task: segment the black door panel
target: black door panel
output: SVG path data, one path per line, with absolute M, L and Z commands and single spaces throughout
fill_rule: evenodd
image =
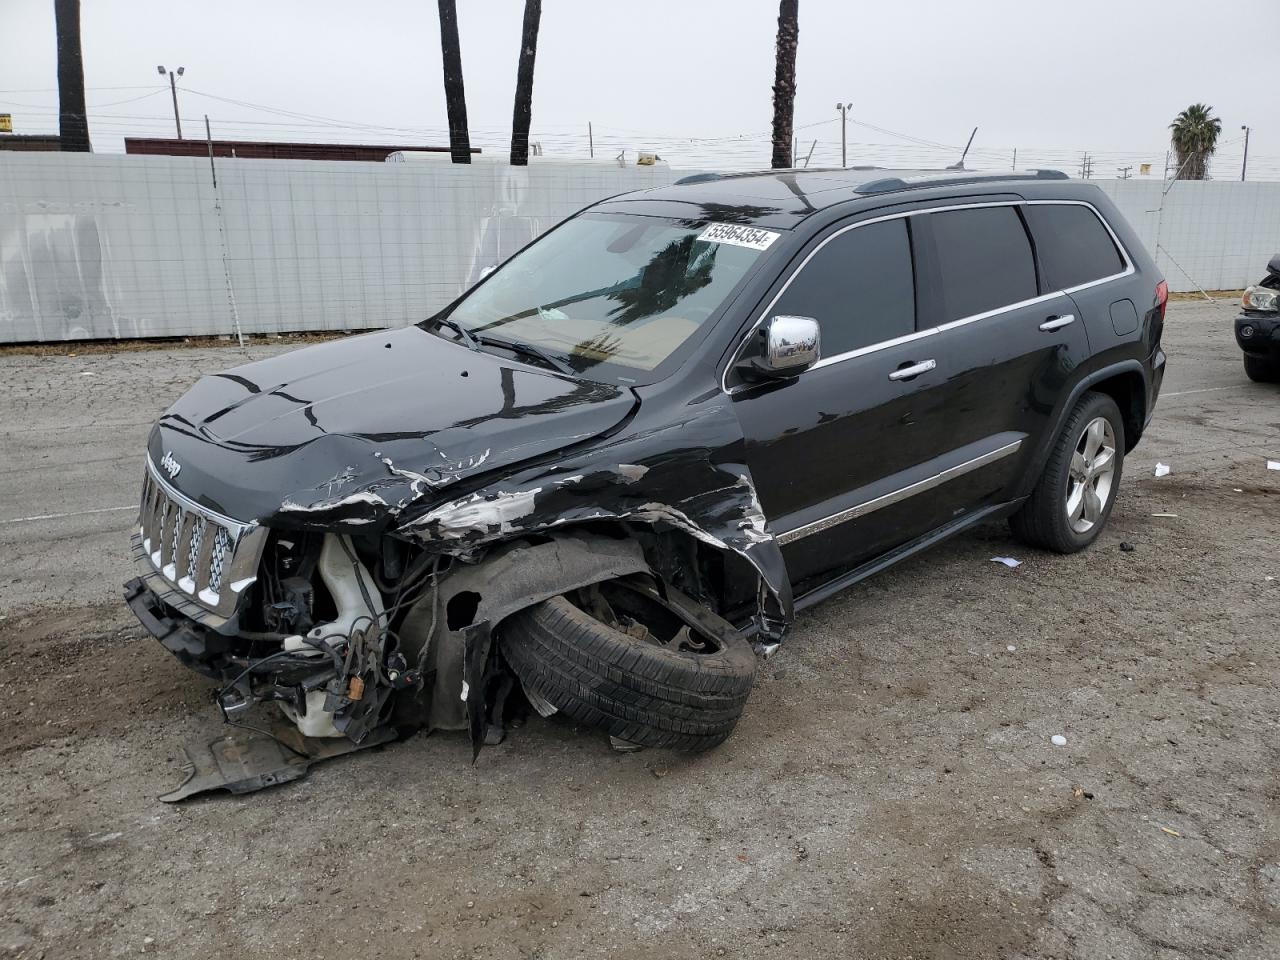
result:
M 1025 438 L 1009 432 L 947 452 L 931 460 L 877 480 L 826 503 L 816 505 L 794 516 L 794 523 L 787 531 L 775 530 L 800 592 L 811 582 L 816 585 L 877 554 L 905 542 L 905 531 L 924 532 L 950 522 L 965 513 L 997 501 L 1007 485 L 1008 464 L 1015 461 Z
M 825 360 L 786 384 L 738 385 L 733 400 L 746 440 L 746 454 L 771 529 L 782 537 L 791 582 L 806 590 L 967 514 L 1010 497 L 1048 426 L 1076 368 L 1088 357 L 1088 338 L 1071 299 L 1063 294 L 1039 295 L 1031 245 L 1015 205 L 961 211 L 911 215 L 909 228 L 917 286 L 941 289 L 942 296 L 916 299 L 916 333 Z M 863 295 L 855 282 L 839 288 L 840 297 L 823 300 L 835 271 L 826 268 L 799 300 L 824 326 L 829 316 L 857 316 L 860 306 L 886 303 L 878 291 Z M 903 289 L 902 269 L 877 257 L 877 272 L 892 275 L 895 289 Z M 807 281 L 804 268 L 789 282 L 792 288 Z M 987 313 L 958 317 L 956 311 L 981 308 Z M 935 235 L 934 217 L 951 217 Z

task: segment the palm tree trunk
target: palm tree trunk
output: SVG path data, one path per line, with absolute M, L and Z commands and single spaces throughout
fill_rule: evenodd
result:
M 774 112 L 772 134 L 772 168 L 788 168 L 793 166 L 792 152 L 793 148 L 794 102 L 796 90 L 795 65 L 798 41 L 798 0 L 780 0 L 776 46 L 776 66 L 773 93 Z
M 529 133 L 531 122 L 531 104 L 537 43 L 541 10 L 541 0 L 525 0 L 525 7 L 514 106 L 510 161 L 511 165 L 527 165 L 529 153 Z
M 89 152 L 91 148 L 87 123 L 82 53 L 80 35 L 80 0 L 55 0 L 54 8 L 57 43 L 57 71 L 59 94 L 59 131 L 62 151 Z
M 445 98 L 449 129 L 451 158 L 454 163 L 470 164 L 470 147 L 463 77 L 455 0 L 438 0 Z
M 1207 172 L 1207 154 L 1203 151 L 1175 151 L 1178 165 L 1174 176 L 1174 180 L 1205 180 Z

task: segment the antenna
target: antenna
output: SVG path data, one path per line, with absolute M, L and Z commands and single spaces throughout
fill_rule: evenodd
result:
M 975 137 L 978 127 L 975 126 L 969 137 L 961 157 L 959 161 L 955 164 L 947 167 L 946 169 L 950 170 L 965 171 L 964 161 Z

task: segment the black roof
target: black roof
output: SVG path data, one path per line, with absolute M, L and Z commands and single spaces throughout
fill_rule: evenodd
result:
M 869 167 L 777 170 L 739 173 L 708 173 L 691 175 L 671 185 L 618 196 L 600 205 L 612 212 L 630 212 L 702 220 L 717 220 L 788 229 L 806 217 L 840 203 L 914 190 L 970 186 L 989 191 L 1007 182 L 1013 190 L 1026 183 L 1068 179 L 1063 172 L 1048 170 L 991 173 L 948 170 L 894 170 Z

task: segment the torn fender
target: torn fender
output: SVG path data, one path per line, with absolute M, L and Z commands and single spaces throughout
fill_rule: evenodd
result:
M 638 542 L 581 533 L 566 534 L 543 544 L 514 543 L 487 558 L 485 563 L 458 569 L 442 581 L 439 596 L 417 604 L 400 630 L 424 677 L 432 676 L 431 688 L 417 691 L 418 709 L 426 714 L 431 729 L 454 729 L 467 726 L 475 752 L 483 744 L 486 709 L 483 684 L 495 627 L 511 614 L 546 599 L 592 584 L 650 571 Z M 464 594 L 474 594 L 476 606 L 469 622 L 452 626 L 447 612 L 456 598 Z
M 741 453 L 740 433 L 735 416 L 721 401 L 688 408 L 684 417 L 601 442 L 588 450 L 545 464 L 517 471 L 480 488 L 419 511 L 405 511 L 396 532 L 434 550 L 465 556 L 482 546 L 530 533 L 544 533 L 567 526 L 605 519 L 674 527 L 716 548 L 740 555 L 756 570 L 761 582 L 759 628 L 764 639 L 777 642 L 792 618 L 792 598 L 783 556 L 767 525 L 749 469 L 740 461 L 719 458 Z

